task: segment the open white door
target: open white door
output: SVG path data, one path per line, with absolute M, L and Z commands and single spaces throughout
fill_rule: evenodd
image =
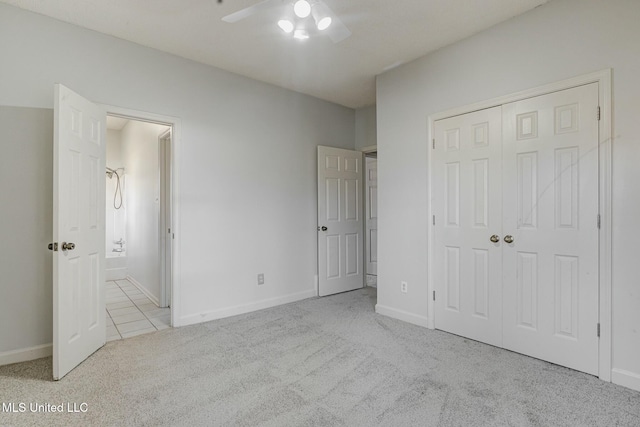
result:
M 105 257 L 105 135 L 106 113 L 99 107 L 60 84 L 55 84 L 54 131 L 53 216 L 53 236 L 54 240 L 53 265 L 53 375 L 55 380 L 59 380 L 104 344 L 106 340 L 105 315 L 105 273 L 103 261 Z
M 362 199 L 363 153 L 330 147 L 318 146 L 318 257 L 319 297 L 364 287 L 363 258 L 363 230 Z

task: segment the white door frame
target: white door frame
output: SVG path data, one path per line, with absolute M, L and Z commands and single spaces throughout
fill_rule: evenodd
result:
M 171 186 L 169 181 L 167 184 L 167 176 L 171 180 L 171 167 L 170 163 L 171 157 L 171 145 L 173 133 L 173 128 L 171 127 L 158 136 L 159 170 L 159 180 L 158 185 L 160 197 L 160 208 L 158 212 L 159 243 L 159 265 L 161 270 L 160 297 L 159 299 L 160 307 L 170 307 L 171 303 L 170 299 L 171 291 L 171 264 L 172 254 L 171 235 L 172 231 L 171 218 Z
M 367 232 L 368 217 L 364 217 L 364 230 L 363 232 L 365 248 L 363 251 L 363 265 L 365 277 L 365 286 L 369 285 L 368 284 L 368 272 L 366 267 L 367 263 L 368 249 L 370 244 L 369 240 L 369 236 Z M 364 161 L 363 166 L 364 172 L 366 175 L 366 158 L 368 154 L 376 154 L 376 160 L 377 158 L 377 145 L 371 145 L 369 146 L 362 147 L 358 150 L 363 153 L 364 157 Z M 362 202 L 363 206 L 362 210 L 363 214 L 366 214 L 367 210 L 368 188 L 367 187 L 368 180 L 365 176 L 363 179 L 363 198 Z
M 612 241 L 611 189 L 612 179 L 611 153 L 612 131 L 612 69 L 606 69 L 600 71 L 568 79 L 461 107 L 448 110 L 428 116 L 427 143 L 431 146 L 434 139 L 434 122 L 439 120 L 554 92 L 596 82 L 599 88 L 600 121 L 599 126 L 599 209 L 601 224 L 599 231 L 599 317 L 600 330 L 599 353 L 599 378 L 605 381 L 611 381 L 612 356 L 611 351 L 612 329 L 612 286 L 611 275 Z M 427 262 L 428 274 L 428 315 L 427 328 L 435 329 L 435 304 L 432 296 L 435 289 L 431 266 L 433 262 L 434 232 L 432 218 L 428 218 L 428 258 Z M 427 156 L 429 168 L 428 175 L 428 211 L 432 216 L 432 182 L 432 165 L 433 157 L 429 148 Z
M 361 147 L 360 150 L 362 153 L 366 155 L 367 154 L 377 153 L 378 149 L 377 150 L 377 145 L 373 145 L 369 146 Z
M 171 285 L 170 300 L 171 326 L 177 327 L 182 325 L 179 309 L 180 309 L 180 284 L 180 244 L 181 240 L 180 227 L 180 199 L 179 194 L 180 184 L 180 171 L 179 167 L 180 163 L 181 137 L 181 121 L 179 118 L 120 107 L 108 105 L 102 105 L 107 115 L 111 115 L 138 121 L 144 121 L 171 126 L 172 130 L 170 169 L 171 180 L 169 192 L 171 196 L 171 218 L 172 224 L 173 246 L 171 260 L 171 276 L 170 281 Z

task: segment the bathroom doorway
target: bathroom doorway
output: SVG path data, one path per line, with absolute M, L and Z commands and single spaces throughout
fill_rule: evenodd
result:
M 106 135 L 106 194 L 105 247 L 106 313 L 107 341 L 126 338 L 171 327 L 171 245 L 172 241 L 171 220 L 171 149 L 172 125 L 108 113 Z

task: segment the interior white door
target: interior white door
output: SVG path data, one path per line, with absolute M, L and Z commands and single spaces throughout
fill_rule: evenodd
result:
M 367 157 L 365 160 L 365 181 L 366 185 L 365 204 L 365 210 L 366 218 L 365 222 L 366 232 L 366 246 L 365 250 L 366 262 L 365 266 L 367 275 L 377 275 L 377 218 L 377 159 Z
M 363 156 L 361 152 L 322 146 L 318 146 L 318 288 L 320 297 L 364 287 L 363 258 L 363 231 L 362 198 Z
M 496 107 L 446 119 L 435 122 L 435 147 L 433 151 L 433 166 L 434 248 L 434 280 L 436 292 L 435 313 L 435 326 L 439 329 L 494 345 L 501 345 L 502 324 L 501 281 L 502 270 L 500 236 L 502 225 L 501 186 L 502 182 L 501 161 L 501 107 Z
M 90 102 L 62 85 L 56 84 L 55 90 L 54 125 L 53 234 L 58 250 L 53 252 L 53 375 L 55 380 L 60 379 L 104 344 L 106 339 L 105 314 L 105 273 L 103 261 L 105 256 L 105 133 L 106 115 L 102 108 Z
M 504 105 L 503 110 L 504 206 L 503 233 L 512 237 L 513 243 L 503 243 L 504 301 L 503 344 L 505 348 L 592 374 L 598 374 L 598 227 L 597 223 L 598 209 L 598 83 L 583 86 Z

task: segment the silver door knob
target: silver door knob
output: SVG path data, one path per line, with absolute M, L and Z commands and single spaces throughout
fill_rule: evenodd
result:
M 512 243 L 513 243 L 514 239 L 513 236 L 509 235 L 507 235 L 504 237 L 504 241 L 509 244 Z
M 494 234 L 494 235 L 491 236 L 490 239 L 491 242 L 496 243 L 500 241 L 499 236 Z
M 329 229 L 325 226 L 321 226 L 323 227 L 318 226 L 318 231 L 326 231 Z
M 61 246 L 62 248 L 62 250 L 74 250 L 75 248 L 75 243 L 68 242 L 70 243 L 63 242 Z

